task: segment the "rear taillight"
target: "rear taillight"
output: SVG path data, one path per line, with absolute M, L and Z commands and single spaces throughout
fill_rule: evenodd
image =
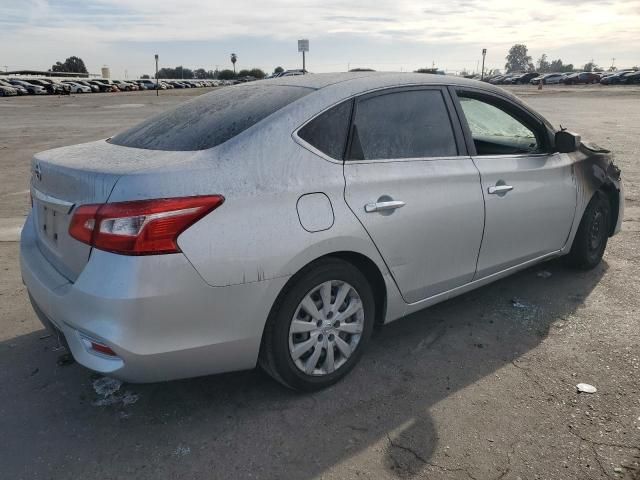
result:
M 84 205 L 76 208 L 69 227 L 69 233 L 73 238 L 99 249 L 126 255 L 146 255 L 176 253 L 180 252 L 177 242 L 178 236 L 190 226 L 224 202 L 224 197 L 219 195 L 147 200 L 94 205 Z

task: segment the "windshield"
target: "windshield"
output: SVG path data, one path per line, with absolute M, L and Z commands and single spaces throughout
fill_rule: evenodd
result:
M 109 142 L 122 146 L 155 150 L 184 151 L 202 150 L 214 147 L 232 138 L 261 120 L 314 90 L 301 87 L 250 84 L 241 86 L 221 89 L 202 95 L 175 108 L 150 119 L 113 137 Z

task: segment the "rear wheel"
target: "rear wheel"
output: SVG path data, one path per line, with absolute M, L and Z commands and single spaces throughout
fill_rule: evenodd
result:
M 259 363 L 267 373 L 286 386 L 295 390 L 308 391 L 318 390 L 334 384 L 347 374 L 359 360 L 372 332 L 375 306 L 372 289 L 363 274 L 353 265 L 342 260 L 329 258 L 314 263 L 291 280 L 276 302 L 265 329 Z
M 611 210 L 609 201 L 606 195 L 599 190 L 593 197 L 586 208 L 577 232 L 570 252 L 567 257 L 567 262 L 572 266 L 581 269 L 587 270 L 596 267 L 600 262 L 605 251 L 609 235 L 610 228 Z

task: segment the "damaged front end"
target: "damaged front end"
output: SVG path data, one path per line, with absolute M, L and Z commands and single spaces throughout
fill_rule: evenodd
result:
M 624 188 L 619 167 L 615 164 L 612 152 L 595 144 L 582 141 L 575 152 L 571 154 L 575 161 L 575 168 L 574 172 L 577 184 L 578 200 L 578 207 L 582 213 L 597 190 L 603 191 L 609 198 L 612 216 L 609 235 L 613 236 L 620 231 L 623 219 L 624 205 Z

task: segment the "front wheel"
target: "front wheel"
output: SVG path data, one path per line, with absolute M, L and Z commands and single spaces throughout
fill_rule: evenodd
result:
M 372 332 L 375 315 L 375 304 L 372 289 L 363 274 L 352 264 L 338 259 L 328 258 L 313 264 L 295 276 L 280 295 L 273 308 L 266 325 L 260 355 L 260 364 L 267 373 L 287 387 L 302 391 L 315 391 L 332 385 L 345 376 L 359 360 Z
M 573 242 L 571 250 L 567 257 L 567 262 L 574 267 L 585 270 L 593 269 L 600 263 L 607 245 L 610 229 L 611 210 L 609 201 L 606 195 L 599 190 L 593 197 L 585 210 L 584 214 Z

